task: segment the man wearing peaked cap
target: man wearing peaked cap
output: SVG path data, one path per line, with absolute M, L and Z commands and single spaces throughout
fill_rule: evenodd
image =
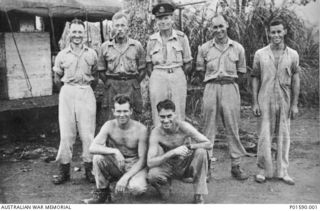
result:
M 152 14 L 153 14 L 157 17 L 169 15 L 172 15 L 175 9 L 175 5 L 171 2 L 167 1 L 160 1 L 157 5 L 156 4 L 152 10 Z
M 191 64 L 192 58 L 188 38 L 183 32 L 173 29 L 174 20 L 172 15 L 175 9 L 175 4 L 171 1 L 158 1 L 152 10 L 152 12 L 156 17 L 156 23 L 160 31 L 150 35 L 150 36 L 147 46 L 147 54 L 146 59 L 148 76 L 150 76 L 150 83 L 149 88 L 153 122 L 154 126 L 156 126 L 160 123 L 156 105 L 161 101 L 168 99 L 172 100 L 176 106 L 176 112 L 179 119 L 184 120 L 185 116 L 187 86 L 186 75 L 191 69 Z

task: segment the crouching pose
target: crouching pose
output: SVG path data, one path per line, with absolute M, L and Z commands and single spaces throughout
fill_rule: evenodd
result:
M 113 181 L 117 181 L 115 188 L 115 193 L 129 193 L 135 195 L 143 194 L 147 188 L 147 184 L 146 180 L 147 172 L 145 167 L 146 163 L 147 147 L 147 128 L 137 121 L 130 119 L 133 111 L 131 106 L 130 97 L 123 95 L 119 95 L 114 98 L 114 107 L 113 112 L 115 119 L 106 122 L 102 127 L 99 133 L 95 138 L 90 148 L 90 152 L 94 154 L 93 159 L 93 172 L 95 176 L 96 185 L 97 189 L 95 190 L 92 198 L 84 200 L 85 203 L 104 203 L 107 199 L 111 201 L 109 184 Z
M 204 203 L 203 195 L 208 193 L 206 179 L 208 168 L 208 159 L 207 150 L 212 148 L 212 145 L 208 139 L 187 122 L 178 120 L 175 113 L 175 104 L 169 100 L 165 100 L 157 103 L 157 108 L 161 124 L 153 129 L 150 136 L 150 144 L 148 154 L 148 164 L 149 170 L 147 178 L 149 183 L 156 188 L 163 198 L 168 198 L 170 191 L 170 179 L 174 177 L 176 178 L 193 177 L 194 195 L 194 203 Z M 190 142 L 190 137 L 194 141 Z

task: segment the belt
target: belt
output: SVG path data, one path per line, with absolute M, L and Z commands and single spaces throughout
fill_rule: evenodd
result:
M 64 83 L 64 86 L 69 86 L 81 88 L 87 88 L 91 86 L 88 84 L 89 85 L 85 84 L 82 85 L 78 84 L 74 84 Z
M 107 79 L 120 80 L 128 80 L 137 79 L 138 76 L 136 75 L 120 75 L 122 76 L 118 75 L 106 75 Z
M 164 71 L 170 74 L 175 72 L 175 68 L 176 69 L 182 68 L 180 66 L 178 67 L 164 68 L 154 68 L 154 70 Z
M 235 78 L 227 77 L 220 77 L 222 78 L 217 78 L 207 81 L 209 82 L 218 84 L 222 85 L 235 83 L 236 82 Z

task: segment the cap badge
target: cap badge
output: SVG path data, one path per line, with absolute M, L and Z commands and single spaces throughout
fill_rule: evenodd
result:
M 163 6 L 162 5 L 159 9 L 160 14 L 161 13 L 165 12 L 165 10 Z

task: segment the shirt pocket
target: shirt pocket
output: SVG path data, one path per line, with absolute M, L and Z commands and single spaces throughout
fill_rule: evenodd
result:
M 85 57 L 84 60 L 85 60 L 86 68 L 85 66 L 84 72 L 87 74 L 91 74 L 92 67 L 96 64 L 95 63 L 94 59 L 89 57 Z
M 125 63 L 126 61 L 127 71 L 130 72 L 136 72 L 137 70 L 137 63 L 135 55 L 137 53 L 133 52 L 128 52 L 125 56 L 126 59 Z
M 205 59 L 206 70 L 207 74 L 214 74 L 218 72 L 219 60 L 219 56 L 217 55 L 210 55 L 208 54 Z
M 151 50 L 151 52 L 150 53 L 153 65 L 157 65 L 161 63 L 162 63 L 163 57 L 161 50 L 161 47 L 157 45 Z
M 282 69 L 280 77 L 281 83 L 282 84 L 286 85 L 290 85 L 291 84 L 292 72 L 291 68 L 290 66 L 286 66 L 286 67 L 283 68 L 285 69 Z
M 239 59 L 239 57 L 235 52 L 231 51 L 232 52 L 228 52 L 228 54 L 225 63 L 226 61 L 225 67 L 226 65 L 226 72 L 231 75 L 236 75 L 237 71 L 237 63 Z
M 175 59 L 176 60 L 172 62 L 177 63 L 181 63 L 183 62 L 182 58 L 183 54 L 182 52 L 183 50 L 181 46 L 177 43 L 175 43 L 172 47 Z
M 74 59 L 68 56 L 67 56 L 62 60 L 61 64 L 61 68 L 63 68 L 65 70 L 70 68 L 72 64 Z
M 116 55 L 112 54 L 111 55 L 107 55 L 105 56 L 105 60 L 107 64 L 107 71 L 109 71 L 114 72 L 117 66 L 116 64 L 117 58 L 116 60 Z

